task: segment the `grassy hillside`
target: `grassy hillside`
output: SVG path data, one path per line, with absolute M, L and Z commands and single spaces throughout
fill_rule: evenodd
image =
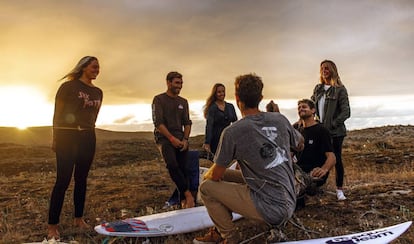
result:
M 307 199 L 307 206 L 295 213 L 297 223 L 303 224 L 302 228 L 290 223 L 282 228 L 289 240 L 297 240 L 353 233 L 391 225 L 414 219 L 414 145 L 412 141 L 414 134 L 414 126 L 388 126 L 348 132 L 344 145 L 343 156 L 345 171 L 345 191 L 348 199 L 339 203 L 332 193 L 335 191 L 334 172 L 331 173 L 323 193 Z M 160 155 L 153 141 L 152 132 L 116 132 L 97 130 L 98 136 L 97 152 L 89 177 L 85 216 L 88 223 L 95 226 L 103 220 L 108 221 L 165 211 L 162 207 L 174 188 Z M 40 241 L 46 236 L 47 216 L 50 192 L 55 180 L 55 155 L 50 149 L 51 127 L 37 127 L 21 131 L 11 128 L 0 128 L 0 243 L 16 243 Z M 106 239 L 92 230 L 84 231 L 72 227 L 73 201 L 73 181 L 67 192 L 61 218 L 61 235 L 64 241 L 77 241 L 77 243 L 103 243 Z M 197 235 L 204 234 L 206 230 L 175 236 L 151 238 L 149 243 L 192 243 L 192 239 Z M 236 222 L 242 238 L 248 239 L 263 231 L 263 226 L 257 225 L 246 220 Z M 411 227 L 405 234 L 391 244 L 411 244 L 414 239 L 414 227 Z M 200 150 L 204 136 L 190 137 L 191 148 Z M 143 243 L 146 239 L 122 238 L 112 243 Z M 264 243 L 264 235 L 247 243 Z M 201 159 L 200 164 L 207 167 L 211 162 Z
M 43 127 L 30 127 L 22 130 L 17 128 L 11 127 L 0 127 L 0 143 L 9 143 L 25 145 L 50 145 L 52 137 L 52 126 L 45 126 Z M 102 141 L 113 140 L 123 140 L 136 139 L 153 140 L 153 132 L 120 132 L 104 130 L 100 129 L 96 129 L 97 138 L 98 142 Z

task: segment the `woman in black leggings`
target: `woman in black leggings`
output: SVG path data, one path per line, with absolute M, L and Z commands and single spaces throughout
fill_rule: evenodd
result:
M 336 64 L 330 60 L 323 60 L 320 64 L 320 83 L 316 85 L 313 92 L 312 99 L 315 103 L 317 110 L 317 115 L 319 119 L 329 131 L 331 135 L 333 144 L 333 150 L 336 158 L 336 162 L 335 166 L 336 172 L 337 199 L 341 201 L 346 199 L 343 189 L 344 173 L 344 168 L 342 160 L 342 145 L 347 132 L 345 124 L 345 121 L 350 117 L 351 113 L 349 102 L 348 93 L 340 78 Z
M 102 90 L 91 83 L 95 79 L 99 73 L 99 63 L 96 57 L 87 56 L 82 58 L 71 72 L 64 76 L 61 80 L 66 79 L 57 92 L 55 100 L 55 107 L 53 121 L 53 140 L 52 149 L 56 152 L 57 172 L 57 178 L 51 196 L 49 209 L 48 226 L 48 239 L 60 239 L 58 227 L 59 220 L 64 200 L 65 193 L 70 183 L 73 173 L 75 182 L 73 199 L 75 211 L 74 216 L 74 225 L 83 228 L 91 228 L 83 219 L 88 174 L 95 154 L 96 141 L 95 130 L 95 123 L 101 106 L 103 95 Z

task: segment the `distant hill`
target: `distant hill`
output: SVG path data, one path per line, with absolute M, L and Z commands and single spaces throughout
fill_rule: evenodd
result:
M 26 145 L 50 145 L 52 138 L 52 126 L 45 126 L 43 127 L 30 127 L 23 130 L 12 127 L 0 127 L 0 144 L 4 143 L 8 143 Z M 346 144 L 350 140 L 366 140 L 366 138 L 377 139 L 381 139 L 412 135 L 414 136 L 414 126 L 410 125 L 397 125 L 395 126 L 386 126 L 349 131 L 347 138 L 345 141 Z M 140 140 L 140 139 L 153 141 L 154 137 L 152 132 L 125 132 L 111 131 L 99 129 L 96 129 L 98 143 L 113 140 Z M 203 143 L 204 135 L 197 135 L 191 141 L 192 145 Z
M 52 126 L 45 126 L 43 127 L 29 127 L 23 130 L 17 128 L 11 127 L 0 127 L 0 143 L 8 143 L 26 145 L 50 145 L 52 140 Z M 140 139 L 149 140 L 153 140 L 153 132 L 120 132 L 104 130 L 100 129 L 96 129 L 97 137 L 97 141 L 119 140 Z

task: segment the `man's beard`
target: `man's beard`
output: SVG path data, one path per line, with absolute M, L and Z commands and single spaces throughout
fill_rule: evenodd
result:
M 174 95 L 179 95 L 181 89 L 176 88 L 171 90 Z
M 298 116 L 303 120 L 305 120 L 313 116 L 314 115 L 305 114 L 303 115 Z

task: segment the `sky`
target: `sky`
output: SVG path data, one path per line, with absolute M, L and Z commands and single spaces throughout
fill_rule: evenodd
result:
M 273 98 L 292 123 L 296 118 L 296 100 L 311 96 L 313 88 L 318 82 L 320 61 L 330 59 L 337 63 L 339 74 L 349 93 L 351 105 L 351 117 L 347 122 L 348 128 L 352 129 L 391 124 L 411 124 L 414 120 L 414 84 L 413 80 L 414 54 L 414 1 L 408 0 L 342 0 L 266 0 L 162 0 L 76 0 L 66 1 L 44 0 L 0 0 L 0 126 L 28 126 L 51 125 L 55 92 L 61 83 L 60 79 L 74 67 L 81 57 L 91 55 L 98 57 L 102 71 L 94 83 L 104 91 L 103 105 L 96 126 L 107 129 L 132 131 L 152 129 L 150 106 L 153 96 L 166 90 L 165 77 L 168 72 L 175 70 L 183 74 L 184 83 L 181 95 L 189 100 L 196 134 L 203 133 L 202 107 L 215 82 L 221 82 L 227 86 L 226 100 L 234 102 L 234 78 L 240 74 L 255 73 L 263 78 L 264 84 L 264 103 Z

